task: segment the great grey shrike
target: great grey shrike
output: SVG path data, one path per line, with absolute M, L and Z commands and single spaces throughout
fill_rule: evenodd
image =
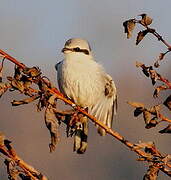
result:
M 94 60 L 89 43 L 86 40 L 78 38 L 73 38 L 66 41 L 65 45 L 62 51 L 64 54 L 64 60 L 56 64 L 57 76 L 59 88 L 62 93 L 72 100 L 76 104 L 84 108 L 87 108 L 89 113 L 91 114 L 110 128 L 111 128 L 113 119 L 113 115 L 116 114 L 117 104 L 117 94 L 115 85 L 110 75 L 109 75 L 104 71 L 103 67 Z M 98 127 L 98 133 L 103 136 L 107 133 L 102 128 Z

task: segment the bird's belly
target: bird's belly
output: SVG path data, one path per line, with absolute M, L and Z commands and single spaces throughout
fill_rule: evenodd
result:
M 77 68 L 74 72 L 74 68 L 71 68 L 66 71 L 65 71 L 64 75 L 63 90 L 66 95 L 70 98 L 77 104 L 80 106 L 85 107 L 90 107 L 96 104 L 96 103 L 104 91 L 101 81 L 100 77 L 93 72 L 92 73 L 89 69 L 88 73 L 87 70 L 83 69 L 82 70 Z

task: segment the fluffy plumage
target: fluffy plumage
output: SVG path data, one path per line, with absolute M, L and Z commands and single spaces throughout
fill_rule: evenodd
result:
M 116 88 L 111 76 L 106 73 L 101 65 L 94 61 L 91 51 L 91 49 L 87 41 L 78 38 L 74 38 L 67 41 L 62 51 L 64 54 L 64 60 L 56 64 L 57 75 L 59 87 L 62 93 L 73 100 L 76 104 L 84 108 L 88 107 L 89 113 L 95 116 L 99 120 L 109 127 L 113 126 L 112 125 L 113 114 L 116 113 L 117 103 L 117 97 Z M 105 131 L 99 127 L 98 131 L 101 135 L 105 135 Z

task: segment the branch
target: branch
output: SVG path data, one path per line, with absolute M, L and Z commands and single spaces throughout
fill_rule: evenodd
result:
M 118 140 L 125 145 L 132 151 L 133 151 L 138 155 L 141 157 L 143 157 L 144 160 L 150 162 L 154 162 L 154 159 L 156 159 L 152 156 L 156 156 L 154 152 L 152 150 L 151 154 L 150 154 L 144 150 L 147 148 L 145 148 L 146 146 L 143 147 L 143 151 L 141 146 L 140 148 L 138 145 L 134 144 L 127 140 L 122 136 L 118 133 L 113 130 L 107 126 L 90 114 L 85 110 L 82 108 L 78 106 L 73 102 L 65 97 L 64 96 L 63 94 L 59 92 L 57 88 L 52 87 L 48 87 L 48 91 L 53 95 L 55 95 L 57 99 L 59 99 L 63 101 L 67 104 L 73 107 L 74 109 L 88 117 L 92 122 L 96 124 L 102 128 L 110 135 Z M 23 64 L 21 63 L 16 59 L 12 57 L 6 53 L 4 51 L 0 50 L 0 54 L 6 59 L 10 61 L 18 66 L 23 69 L 28 68 Z M 169 176 L 171 177 L 171 175 L 168 171 L 167 172 L 163 166 L 160 166 L 159 169 Z M 162 162 L 163 156 L 159 155 L 160 153 L 157 154 Z M 45 83 L 49 83 L 44 79 L 43 80 Z M 156 149 L 155 153 L 157 151 Z
M 5 138 L 4 134 L 0 133 L 0 152 L 5 156 L 9 158 L 5 160 L 5 163 L 7 167 L 7 171 L 9 175 L 10 178 L 15 179 L 18 177 L 16 176 L 22 177 L 20 178 L 24 180 L 26 177 L 30 177 L 31 179 L 29 180 L 40 180 L 40 179 L 44 180 L 48 180 L 46 176 L 43 175 L 31 166 L 29 165 L 23 160 L 18 156 L 15 150 L 12 146 L 10 141 L 6 139 Z M 17 167 L 21 168 L 24 171 L 19 170 Z

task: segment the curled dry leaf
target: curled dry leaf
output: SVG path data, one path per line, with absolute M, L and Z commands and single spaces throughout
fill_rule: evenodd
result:
M 143 116 L 145 123 L 145 124 L 149 124 L 151 120 L 151 113 L 149 111 L 145 110 L 143 112 Z
M 154 118 L 150 120 L 148 124 L 146 124 L 145 128 L 148 129 L 155 127 L 158 123 L 158 121 Z
M 134 117 L 136 117 L 140 115 L 144 110 L 144 108 L 143 107 L 139 107 L 135 109 L 134 112 Z
M 124 31 L 127 35 L 128 40 L 132 35 L 132 31 L 134 30 L 136 22 L 135 19 L 131 19 L 129 20 L 124 22 L 123 24 L 124 28 Z
M 53 109 L 56 105 L 56 95 L 54 95 L 50 97 L 48 101 L 48 104 L 45 111 L 45 123 L 50 132 L 51 138 L 51 143 L 49 144 L 50 152 L 53 152 L 55 150 L 57 142 L 59 141 L 59 134 L 58 130 L 60 123 L 58 118 L 58 122 L 56 119 L 56 115 Z
M 154 165 L 150 165 L 148 171 L 147 169 L 147 173 L 144 175 L 143 180 L 157 180 L 158 175 L 159 171 L 159 168 Z
M 50 133 L 51 137 L 51 143 L 49 144 L 50 152 L 53 152 L 55 150 L 57 142 L 59 141 L 59 134 L 58 129 L 59 125 L 56 120 L 56 117 L 52 108 L 50 104 L 46 109 L 45 112 L 45 123 Z
M 0 133 L 0 146 L 4 146 L 5 135 L 1 132 Z
M 163 104 L 170 110 L 171 110 L 171 95 L 169 96 L 168 96 L 166 100 L 165 100 Z
M 5 159 L 5 161 L 4 162 L 7 167 L 7 172 L 10 180 L 17 180 L 19 175 L 19 168 L 18 170 L 16 164 L 13 160 L 9 159 Z
M 142 72 L 148 77 L 150 76 L 149 72 L 149 68 L 151 67 L 144 66 L 146 65 L 140 62 L 136 62 L 136 67 L 141 67 L 142 68 Z
M 136 44 L 137 46 L 140 42 L 145 36 L 149 31 L 147 30 L 142 30 L 144 31 L 140 31 L 137 36 L 136 40 Z
M 159 97 L 159 95 L 160 91 L 165 90 L 167 90 L 169 88 L 165 85 L 160 85 L 162 86 L 158 86 L 154 91 L 153 96 L 155 98 Z
M 153 20 L 152 19 L 151 17 L 147 16 L 148 15 L 144 13 L 142 14 L 138 15 L 142 17 L 142 19 L 140 21 L 141 24 L 145 26 L 147 26 L 151 24 Z
M 23 100 L 18 101 L 14 100 L 10 103 L 12 103 L 12 106 L 16 106 L 30 103 L 39 98 L 41 96 L 38 94 L 36 95 L 35 95 L 31 97 L 27 98 Z
M 156 82 L 159 78 L 159 74 L 152 68 L 152 65 L 149 69 L 150 77 L 152 81 L 152 83 L 154 86 Z
M 136 61 L 136 66 L 137 68 L 140 67 L 144 66 L 144 64 L 140 62 Z
M 169 133 L 170 135 L 171 131 L 171 125 L 170 123 L 167 127 L 159 131 L 159 133 L 163 134 L 164 133 Z
M 143 103 L 135 102 L 128 101 L 127 103 L 132 106 L 136 108 L 144 108 L 144 104 Z
M 23 93 L 25 88 L 24 85 L 23 81 L 17 80 L 11 77 L 7 77 L 7 78 L 10 82 L 11 85 L 13 89 L 18 90 L 22 93 Z
M 11 84 L 7 83 L 0 82 L 0 98 L 8 89 L 9 87 L 10 89 L 10 85 Z
M 164 167 L 166 171 L 171 171 L 171 155 L 169 154 L 165 156 L 162 160 L 164 163 L 165 167 Z
M 33 67 L 31 68 L 26 68 L 23 70 L 24 74 L 28 75 L 28 76 L 33 78 L 41 75 L 41 69 L 40 71 L 39 67 Z
M 152 107 L 147 110 L 153 115 L 155 115 L 156 118 L 159 118 L 159 113 L 161 109 L 161 105 L 156 105 Z

